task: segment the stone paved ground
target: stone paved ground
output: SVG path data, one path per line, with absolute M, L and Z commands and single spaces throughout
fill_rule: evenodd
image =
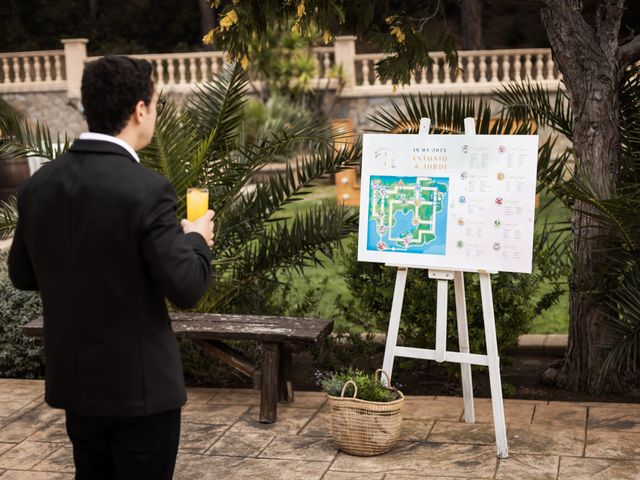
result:
M 324 395 L 313 392 L 298 392 L 292 406 L 280 406 L 278 423 L 271 425 L 257 423 L 258 393 L 252 390 L 192 389 L 183 412 L 182 437 L 175 476 L 176 480 L 265 479 L 383 480 L 438 479 L 487 479 L 544 480 L 549 479 L 640 480 L 640 404 L 573 403 L 505 400 L 510 455 L 505 461 L 496 459 L 490 403 L 487 399 L 476 400 L 477 423 L 472 425 L 460 421 L 463 414 L 462 399 L 451 397 L 408 397 L 402 440 L 394 450 L 379 457 L 360 458 L 338 453 L 328 433 L 329 413 Z M 0 480 L 24 479 L 60 480 L 73 478 L 71 450 L 65 433 L 62 412 L 48 408 L 43 402 L 43 382 L 35 381 L 0 379 Z

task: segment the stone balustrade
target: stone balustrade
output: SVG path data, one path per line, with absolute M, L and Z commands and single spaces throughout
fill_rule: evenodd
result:
M 503 83 L 518 80 L 528 80 L 541 83 L 551 89 L 556 89 L 561 79 L 561 74 L 553 60 L 551 49 L 511 49 L 504 50 L 458 51 L 458 65 L 453 67 L 449 65 L 443 52 L 435 52 L 431 54 L 433 62 L 430 66 L 412 74 L 409 84 L 396 89 L 394 93 L 428 93 L 461 92 L 471 94 L 481 94 L 490 93 Z M 375 64 L 384 58 L 384 54 L 355 54 L 355 82 L 350 90 L 343 93 L 347 96 L 373 96 L 394 94 L 393 86 L 390 81 L 382 82 L 375 73 Z
M 471 95 L 488 94 L 505 82 L 528 79 L 541 83 L 551 89 L 556 89 L 561 82 L 561 75 L 549 49 L 528 49 L 460 51 L 457 67 L 451 68 L 442 52 L 432 52 L 433 64 L 412 74 L 410 83 L 395 89 L 390 81 L 382 82 L 375 72 L 375 63 L 385 58 L 384 54 L 356 54 L 355 37 L 337 37 L 333 46 L 317 47 L 313 49 L 316 71 L 315 87 L 336 88 L 338 83 L 335 77 L 335 65 L 340 65 L 344 87 L 339 95 L 346 97 L 360 97 L 391 96 L 406 93 L 432 93 L 437 94 L 462 92 Z M 49 91 L 66 90 L 69 98 L 79 98 L 81 77 L 85 62 L 98 57 L 87 57 L 86 48 L 87 39 L 63 40 L 64 50 L 8 53 L 0 54 L 0 93 L 7 92 Z M 147 59 L 152 63 L 157 84 L 163 91 L 189 91 L 196 84 L 211 80 L 223 67 L 227 61 L 225 53 L 220 51 L 183 53 L 131 55 L 135 57 Z
M 129 55 L 133 58 L 145 59 L 153 64 L 154 79 L 158 88 L 164 91 L 190 91 L 195 84 L 209 81 L 222 70 L 225 63 L 225 53 L 220 51 L 213 51 L 209 52 L 203 52 L 168 54 L 151 54 Z M 100 57 L 88 57 L 85 61 L 90 61 Z
M 48 51 L 14 52 L 10 53 L 0 53 L 0 92 L 50 91 L 66 90 L 65 59 L 64 50 L 50 50 Z

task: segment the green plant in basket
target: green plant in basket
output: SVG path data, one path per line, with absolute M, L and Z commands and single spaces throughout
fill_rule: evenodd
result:
M 346 383 L 350 381 L 354 382 L 357 388 L 356 398 L 361 400 L 377 402 L 389 402 L 397 399 L 394 390 L 388 388 L 376 374 L 369 374 L 359 370 L 350 368 L 342 372 L 334 372 L 328 377 L 321 380 L 321 389 L 330 396 L 340 397 Z M 349 397 L 353 396 L 353 388 L 350 384 L 345 390 L 344 395 Z
M 350 369 L 345 372 L 335 373 L 321 381 L 322 389 L 329 394 L 328 401 L 331 413 L 331 432 L 338 448 L 348 454 L 362 456 L 378 455 L 386 452 L 395 446 L 400 436 L 404 398 L 401 392 L 385 385 L 378 373 L 385 376 L 388 384 L 390 384 L 389 375 L 380 368 L 373 374 L 367 374 L 360 370 Z

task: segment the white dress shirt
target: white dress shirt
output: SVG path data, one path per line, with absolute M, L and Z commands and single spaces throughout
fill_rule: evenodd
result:
M 139 156 L 135 151 L 129 144 L 122 140 L 116 137 L 109 135 L 99 133 L 91 132 L 85 132 L 80 134 L 79 139 L 82 140 L 91 140 L 104 141 L 114 143 L 122 147 L 128 151 L 139 164 L 140 161 Z

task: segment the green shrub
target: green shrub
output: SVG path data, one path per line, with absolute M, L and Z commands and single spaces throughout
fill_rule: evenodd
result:
M 533 275 L 502 273 L 491 276 L 498 345 L 502 349 L 515 346 L 520 335 L 527 332 L 534 317 L 557 302 L 564 290 L 559 280 L 564 273 L 561 268 L 549 263 L 550 256 L 538 251 Z M 343 274 L 356 306 L 344 312 L 348 321 L 363 324 L 363 316 L 380 331 L 387 332 L 397 269 L 374 263 L 357 261 L 357 243 L 355 239 L 348 245 L 344 261 L 345 269 Z M 435 330 L 437 295 L 437 282 L 429 278 L 427 269 L 410 269 L 407 278 L 399 335 L 406 345 L 419 348 L 433 348 L 435 341 Z M 485 352 L 484 326 L 478 274 L 465 274 L 465 288 L 471 352 L 478 353 Z M 448 305 L 447 337 L 449 349 L 456 350 L 458 343 L 453 282 L 450 282 Z M 546 295 L 538 295 L 543 286 L 549 291 Z M 353 317 L 349 318 L 350 312 L 354 312 Z
M 388 402 L 396 399 L 394 393 L 385 386 L 377 375 L 364 373 L 363 371 L 349 368 L 348 370 L 334 373 L 330 376 L 321 380 L 321 387 L 324 392 L 331 396 L 340 397 L 345 383 L 351 380 L 357 385 L 357 394 L 356 398 L 363 400 L 369 401 Z M 348 386 L 345 390 L 345 397 L 353 397 L 353 386 Z
M 40 340 L 25 336 L 22 332 L 21 327 L 42 314 L 42 307 L 39 293 L 21 291 L 14 288 L 9 280 L 6 264 L 8 255 L 4 251 L 0 256 L 0 377 L 37 378 L 41 377 L 44 371 L 44 353 Z

